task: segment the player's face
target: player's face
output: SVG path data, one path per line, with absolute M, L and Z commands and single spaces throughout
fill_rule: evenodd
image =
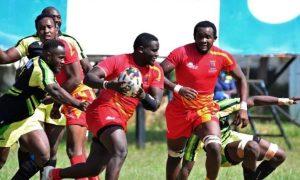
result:
M 145 65 L 152 65 L 150 66 L 154 65 L 154 63 L 157 58 L 159 54 L 158 55 L 159 46 L 159 42 L 157 41 L 150 41 L 148 45 L 148 46 L 143 48 L 143 57 Z
M 51 69 L 55 74 L 60 72 L 61 69 L 63 65 L 63 63 L 65 59 L 65 51 L 64 47 L 60 46 L 56 47 L 58 48 L 52 50 L 52 51 L 49 55 L 50 67 Z
M 58 32 L 54 22 L 53 19 L 49 18 L 50 17 L 45 17 L 38 22 L 37 27 L 37 34 L 43 43 L 44 41 L 51 39 L 55 39 L 57 35 Z
M 57 10 L 53 9 L 50 10 L 46 13 L 53 16 L 58 29 L 60 29 L 62 23 L 61 16 Z
M 194 36 L 195 41 L 198 51 L 202 54 L 204 54 L 208 52 L 212 46 L 214 42 L 214 30 L 210 27 L 198 27 Z

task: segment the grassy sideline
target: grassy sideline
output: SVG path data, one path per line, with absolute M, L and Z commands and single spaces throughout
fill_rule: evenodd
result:
M 134 123 L 129 124 L 128 139 L 129 144 L 128 151 L 128 156 L 121 172 L 120 179 L 129 180 L 140 180 L 138 179 L 148 180 L 165 179 L 165 165 L 167 154 L 167 149 L 165 141 L 165 133 L 164 122 L 157 121 L 147 125 L 147 139 L 146 148 L 142 150 L 137 149 L 135 145 L 134 133 Z M 300 165 L 300 129 L 292 124 L 284 124 L 284 128 L 293 146 L 293 150 L 288 150 L 282 138 L 265 138 L 276 143 L 287 151 L 287 161 L 275 171 L 268 179 L 277 180 L 294 180 L 299 179 L 300 175 L 299 167 Z M 18 149 L 15 145 L 12 149 L 7 162 L 0 172 L 0 179 L 3 180 L 10 179 L 16 171 L 18 167 L 16 150 Z M 237 180 L 242 179 L 242 170 L 240 166 L 236 166 L 231 168 L 222 168 L 219 175 L 219 179 L 228 179 Z M 205 175 L 204 160 L 205 153 L 202 153 L 189 179 L 204 179 Z M 58 159 L 58 167 L 65 167 L 70 164 L 65 152 L 65 141 L 59 146 Z M 277 133 L 278 131 L 273 122 L 271 123 L 257 123 L 258 129 L 262 132 Z M 249 127 L 242 131 L 250 132 Z M 33 179 L 39 179 L 37 174 Z M 101 178 L 104 179 L 102 172 Z M 148 124 L 149 120 L 147 120 Z

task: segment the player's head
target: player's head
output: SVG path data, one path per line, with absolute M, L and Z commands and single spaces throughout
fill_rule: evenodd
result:
M 143 33 L 139 35 L 138 35 L 134 42 L 134 46 L 133 44 L 134 50 L 134 54 L 138 57 L 139 65 L 145 66 L 148 65 L 154 65 L 154 63 L 158 56 L 159 45 L 158 38 L 151 34 L 147 33 Z
M 58 29 L 56 27 L 55 22 L 53 16 L 44 14 L 40 14 L 35 20 L 36 33 L 37 35 L 40 39 L 43 42 L 47 40 L 56 38 L 58 33 Z
M 197 23 L 195 27 L 194 28 L 194 39 L 197 46 L 198 51 L 202 54 L 203 54 L 207 53 L 212 46 L 214 42 L 217 38 L 217 31 L 215 26 L 212 22 L 208 21 L 200 21 L 202 22 Z
M 58 28 L 59 29 L 60 29 L 62 22 L 61 15 L 59 11 L 54 7 L 53 6 L 49 6 L 47 7 L 42 10 L 42 14 L 52 15 L 54 18 L 54 20 Z
M 60 71 L 62 67 L 62 63 L 64 62 L 65 56 L 65 50 L 64 45 L 60 40 L 52 39 L 46 41 L 43 46 L 43 53 L 42 55 L 43 59 L 48 65 L 53 72 L 56 73 L 60 72 Z

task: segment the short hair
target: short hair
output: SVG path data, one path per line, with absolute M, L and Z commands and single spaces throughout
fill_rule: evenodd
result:
M 51 50 L 56 48 L 60 46 L 65 47 L 63 42 L 57 39 L 49 39 L 51 40 L 47 40 L 43 45 L 43 50 L 46 51 L 51 51 Z
M 61 13 L 57 10 L 59 9 L 56 9 L 56 8 L 52 6 L 47 6 L 49 7 L 45 7 L 42 11 L 41 14 L 48 14 L 48 11 L 53 10 L 58 11 L 56 12 Z
M 202 21 L 198 23 L 197 23 L 195 27 L 194 28 L 194 37 L 197 31 L 197 28 L 200 27 L 210 27 L 212 28 L 214 32 L 213 33 L 215 40 L 217 37 L 217 31 L 216 27 L 212 22 L 208 21 Z
M 135 51 L 138 47 L 143 46 L 145 47 L 148 46 L 150 41 L 158 41 L 158 38 L 155 36 L 149 33 L 140 33 L 142 34 L 138 35 L 134 42 L 133 47 Z
M 35 20 L 35 27 L 37 31 L 38 27 L 38 24 L 41 19 L 46 18 L 51 18 L 53 21 L 55 25 L 55 21 L 53 16 L 49 14 L 41 14 L 37 16 Z

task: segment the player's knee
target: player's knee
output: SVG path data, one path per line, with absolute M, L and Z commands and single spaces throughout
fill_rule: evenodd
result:
M 184 155 L 184 149 L 176 151 L 169 149 L 168 152 L 168 160 L 169 158 L 176 159 L 181 159 Z
M 276 164 L 280 164 L 284 162 L 286 158 L 286 154 L 284 150 L 280 149 L 278 149 L 278 150 L 274 156 L 275 157 L 270 160 L 277 162 L 276 163 Z
M 125 160 L 127 156 L 128 152 L 127 148 L 125 147 L 121 148 L 120 148 L 117 150 L 116 151 L 114 154 L 114 156 L 122 160 Z
M 208 135 L 204 137 L 203 140 L 205 147 L 207 153 L 210 154 L 214 155 L 215 156 L 220 156 L 221 152 L 221 141 L 220 137 L 219 137 L 215 135 Z
M 244 152 L 245 150 L 245 155 L 248 156 L 258 158 L 260 152 L 260 148 L 258 143 L 254 141 L 248 141 L 245 147 Z

